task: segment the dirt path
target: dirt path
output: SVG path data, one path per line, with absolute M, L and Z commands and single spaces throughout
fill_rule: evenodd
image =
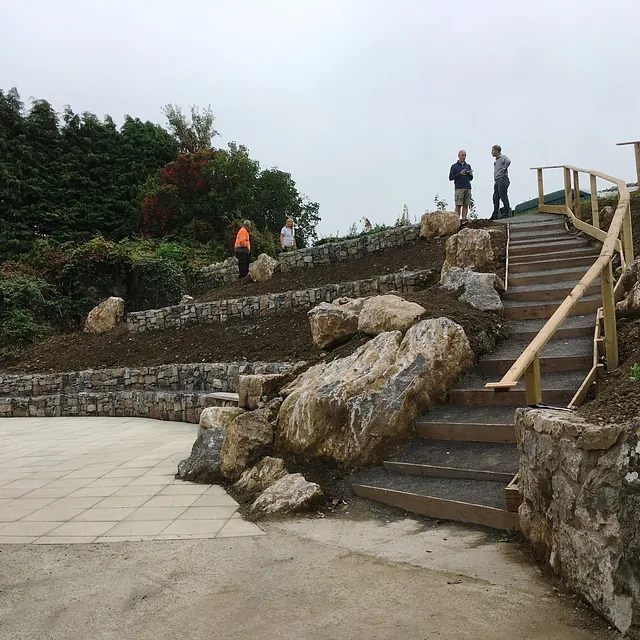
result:
M 28 640 L 173 640 L 177 638 L 229 640 L 244 638 L 272 640 L 386 639 L 423 640 L 430 638 L 466 640 L 610 640 L 619 638 L 574 599 L 559 595 L 524 558 L 515 544 L 491 542 L 484 533 L 453 525 L 426 530 L 415 521 L 385 522 L 310 519 L 267 525 L 267 537 L 62 546 L 3 546 L 0 550 L 0 638 Z

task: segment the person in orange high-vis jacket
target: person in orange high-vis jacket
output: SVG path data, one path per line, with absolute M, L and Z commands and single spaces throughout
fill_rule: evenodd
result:
M 251 246 L 250 243 L 250 237 L 251 223 L 249 220 L 245 220 L 236 237 L 234 250 L 239 266 L 239 277 L 243 278 L 247 276 L 249 270 Z

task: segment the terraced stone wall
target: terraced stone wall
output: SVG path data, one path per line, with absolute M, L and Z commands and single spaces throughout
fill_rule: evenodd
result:
M 194 303 L 126 314 L 126 323 L 129 330 L 139 332 L 200 324 L 209 324 L 236 319 L 289 315 L 297 312 L 309 310 L 321 302 L 330 302 L 341 297 L 365 297 L 395 291 L 402 293 L 413 292 L 424 288 L 432 273 L 431 270 L 406 271 L 353 282 L 325 285 L 319 288 L 201 303 Z
M 278 255 L 281 271 L 285 273 L 298 268 L 312 268 L 324 265 L 354 260 L 384 249 L 401 246 L 414 242 L 420 237 L 420 225 L 405 225 L 377 233 L 335 243 L 330 243 L 316 247 L 311 247 Z

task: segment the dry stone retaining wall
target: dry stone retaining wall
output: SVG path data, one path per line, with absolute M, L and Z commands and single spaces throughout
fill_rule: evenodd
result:
M 348 240 L 298 250 L 278 255 L 281 271 L 285 273 L 298 268 L 310 268 L 357 259 L 378 251 L 411 243 L 417 240 L 420 234 L 420 225 L 408 225 Z
M 126 322 L 129 330 L 139 332 L 200 324 L 210 324 L 235 319 L 290 315 L 296 312 L 309 310 L 322 302 L 330 302 L 341 297 L 365 297 L 395 291 L 402 293 L 408 293 L 422 289 L 432 273 L 430 270 L 400 272 L 359 281 L 325 285 L 319 288 L 201 303 L 192 303 L 139 312 L 133 312 L 126 315 Z
M 226 401 L 210 396 L 216 392 L 236 392 L 239 375 L 281 373 L 292 365 L 285 363 L 205 363 L 166 365 L 136 369 L 124 368 L 50 374 L 0 375 L 0 417 L 113 416 L 132 416 L 197 423 L 205 406 L 223 406 Z

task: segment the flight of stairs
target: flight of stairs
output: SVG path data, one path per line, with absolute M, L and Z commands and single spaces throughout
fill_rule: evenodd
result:
M 483 386 L 501 378 L 596 259 L 600 250 L 566 227 L 564 217 L 546 214 L 535 214 L 508 220 L 510 231 L 508 267 L 508 290 L 502 298 L 511 336 L 497 350 L 481 358 L 477 369 L 462 379 L 448 394 L 448 404 L 437 407 L 420 418 L 416 425 L 416 438 L 380 467 L 363 471 L 354 478 L 353 489 L 357 495 L 429 517 L 478 524 L 500 529 L 518 529 L 517 509 L 521 499 L 514 478 L 518 471 L 519 455 L 515 441 L 514 414 L 516 407 L 525 406 L 524 378 L 511 392 L 496 392 Z M 597 309 L 601 306 L 598 279 L 573 310 L 540 355 L 542 394 L 544 404 L 566 407 L 579 388 L 592 365 L 594 328 Z

